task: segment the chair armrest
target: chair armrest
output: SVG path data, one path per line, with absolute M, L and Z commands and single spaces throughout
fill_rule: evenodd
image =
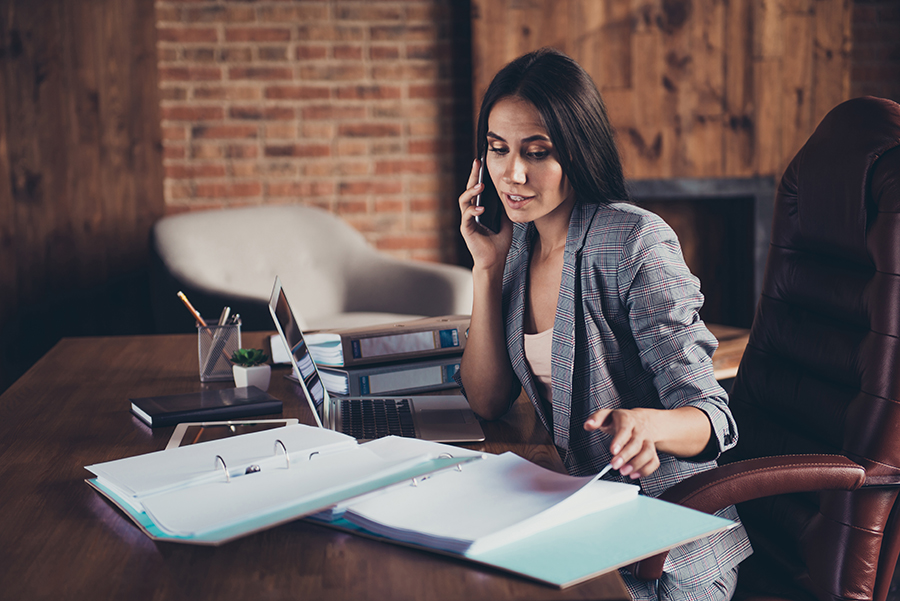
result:
M 708 513 L 745 501 L 774 495 L 825 490 L 856 490 L 866 482 L 866 471 L 862 466 L 841 455 L 787 455 L 760 458 L 731 463 L 690 477 L 667 489 L 659 498 L 663 500 Z M 638 579 L 652 580 L 660 578 L 668 551 L 632 564 L 629 569 Z

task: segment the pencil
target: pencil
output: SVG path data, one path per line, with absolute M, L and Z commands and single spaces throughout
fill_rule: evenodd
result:
M 178 291 L 177 295 L 185 305 L 194 317 L 198 323 L 199 323 L 204 327 L 208 327 L 207 324 L 196 309 L 193 307 L 187 298 L 182 291 Z

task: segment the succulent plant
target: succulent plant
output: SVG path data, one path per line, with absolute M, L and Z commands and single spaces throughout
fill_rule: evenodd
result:
M 232 363 L 246 367 L 252 367 L 263 364 L 268 360 L 268 356 L 262 349 L 254 349 L 239 349 L 234 352 L 231 357 Z

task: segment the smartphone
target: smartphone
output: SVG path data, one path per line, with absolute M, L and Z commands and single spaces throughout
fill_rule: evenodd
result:
M 478 183 L 484 184 L 484 190 L 475 198 L 475 206 L 484 206 L 484 212 L 476 217 L 476 222 L 486 227 L 496 234 L 500 232 L 503 206 L 492 180 L 485 167 L 485 157 L 480 160 L 480 167 L 478 175 Z

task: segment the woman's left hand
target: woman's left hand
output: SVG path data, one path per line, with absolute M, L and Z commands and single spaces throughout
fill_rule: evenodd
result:
M 624 476 L 634 479 L 652 474 L 660 465 L 653 429 L 652 420 L 645 409 L 602 409 L 593 414 L 583 425 L 587 431 L 600 430 L 613 436 L 609 447 L 612 454 L 611 466 Z
M 611 464 L 622 475 L 634 479 L 652 474 L 660 465 L 658 451 L 678 457 L 693 457 L 703 452 L 711 440 L 712 426 L 706 413 L 692 405 L 673 409 L 653 409 L 645 408 L 623 409 L 603 409 L 596 412 L 583 424 L 586 431 L 599 430 L 613 436 L 609 447 L 612 455 Z

